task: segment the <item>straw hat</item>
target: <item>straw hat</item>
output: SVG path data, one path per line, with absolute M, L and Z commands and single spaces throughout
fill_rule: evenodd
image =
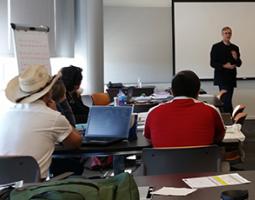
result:
M 5 94 L 8 99 L 12 102 L 17 103 L 30 103 L 35 101 L 39 99 L 49 92 L 52 87 L 56 81 L 60 78 L 61 74 L 51 77 L 48 72 L 46 68 L 42 65 L 31 65 L 23 71 L 20 75 L 15 77 L 11 80 L 9 82 L 6 89 L 5 90 Z

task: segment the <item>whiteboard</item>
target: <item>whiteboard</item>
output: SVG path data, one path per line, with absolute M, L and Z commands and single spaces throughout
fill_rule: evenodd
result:
M 37 31 L 36 28 L 29 27 L 29 28 L 25 27 L 24 28 L 14 29 L 14 36 L 15 52 L 17 60 L 18 65 L 19 73 L 23 71 L 27 66 L 35 64 L 39 64 L 44 65 L 48 70 L 51 74 L 50 56 L 49 52 L 48 31 Z
M 222 40 L 221 29 L 225 26 L 230 26 L 233 32 L 231 41 L 235 44 L 239 46 L 242 60 L 243 62 L 241 68 L 238 68 L 237 76 L 243 78 L 255 78 L 255 58 L 254 54 L 255 50 L 255 42 L 254 38 L 255 32 L 255 2 L 173 2 L 174 16 L 174 44 L 175 72 L 176 72 L 186 69 L 194 70 L 202 79 L 213 78 L 213 68 L 210 67 L 210 53 L 212 45 Z

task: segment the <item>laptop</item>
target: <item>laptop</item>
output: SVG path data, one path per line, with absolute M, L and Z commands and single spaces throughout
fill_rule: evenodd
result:
M 128 139 L 129 132 L 130 128 L 130 123 L 132 111 L 132 106 L 93 106 L 90 108 L 87 125 L 83 139 L 83 145 L 108 145 L 124 140 Z

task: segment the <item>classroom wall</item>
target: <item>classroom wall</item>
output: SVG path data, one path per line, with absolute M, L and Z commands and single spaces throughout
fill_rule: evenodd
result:
M 152 83 L 156 83 L 169 82 L 172 72 L 172 52 L 171 37 L 172 33 L 171 26 L 171 11 L 169 7 L 120 7 L 104 6 L 104 52 L 105 60 L 104 64 L 105 70 L 104 82 L 106 83 L 110 81 L 115 82 L 135 83 L 139 77 L 143 82 Z
M 117 77 L 112 81 L 122 81 L 118 79 L 118 75 L 115 71 L 118 69 L 123 69 L 124 76 L 121 76 L 126 82 L 135 84 L 138 73 L 147 70 L 156 69 L 148 78 L 153 81 L 141 80 L 144 82 L 148 82 L 146 84 L 154 83 L 159 89 L 164 89 L 170 86 L 170 81 L 172 77 L 172 42 L 171 33 L 172 29 L 171 24 L 171 7 L 121 7 L 105 6 L 104 8 L 105 28 L 105 84 L 111 77 Z M 254 107 L 255 99 L 255 81 L 248 80 L 250 81 L 238 81 L 238 86 L 235 92 L 233 102 L 236 105 L 241 103 L 247 105 L 248 118 L 255 118 L 255 105 Z M 149 29 L 154 33 L 148 33 L 148 30 L 138 25 L 141 18 L 148 24 L 152 22 L 151 26 L 155 25 L 155 21 L 151 18 L 157 19 L 158 23 L 165 22 L 165 28 L 161 30 L 154 28 Z M 218 88 L 213 85 L 212 81 L 202 82 L 202 88 L 206 90 L 208 93 L 217 94 Z M 145 48 L 145 46 L 135 45 L 136 42 L 138 45 L 142 35 L 144 35 L 141 42 L 148 45 L 159 42 L 158 39 L 160 37 L 160 44 L 155 46 L 157 49 L 153 53 L 153 59 L 147 58 L 151 55 L 151 48 Z M 169 77 L 169 81 L 167 83 L 164 79 L 160 84 L 160 79 L 153 79 L 154 75 L 156 77 L 160 76 Z M 151 38 L 145 36 L 148 34 L 156 36 L 158 38 Z M 131 69 L 135 71 L 134 73 L 125 74 Z M 139 36 L 133 33 L 139 28 Z M 160 70 L 167 66 L 168 68 L 166 71 Z M 137 60 L 140 62 L 133 68 Z M 120 22 L 124 23 L 120 26 L 119 26 Z M 137 52 L 133 54 L 127 52 Z M 146 15 L 147 19 L 143 17 Z M 109 33 L 116 33 L 112 35 Z M 154 67 L 156 61 L 156 68 Z M 163 30 L 166 33 L 162 33 Z

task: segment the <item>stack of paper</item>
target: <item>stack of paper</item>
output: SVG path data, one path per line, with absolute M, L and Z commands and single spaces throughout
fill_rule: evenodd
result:
M 230 126 L 226 126 L 226 132 L 225 136 L 223 140 L 223 142 L 231 142 L 237 140 L 241 141 L 242 143 L 245 139 L 245 135 L 241 132 L 241 125 L 239 124 L 234 124 Z
M 141 103 L 148 102 L 153 98 L 150 96 L 140 96 L 138 97 L 133 97 L 132 100 L 134 100 L 134 101 L 139 103 L 140 102 Z

